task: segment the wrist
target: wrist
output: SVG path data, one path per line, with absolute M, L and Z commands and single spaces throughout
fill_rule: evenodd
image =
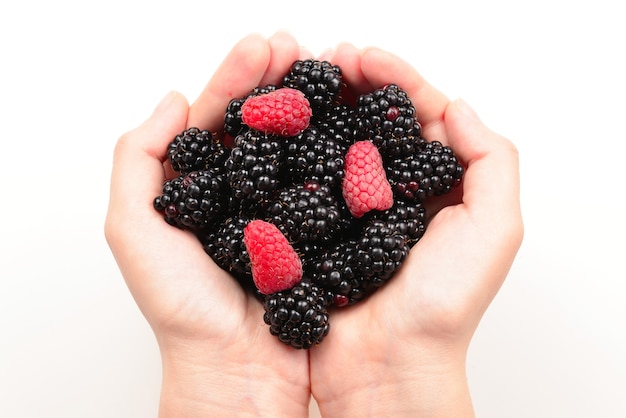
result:
M 282 375 L 272 368 L 273 364 L 265 364 L 255 361 L 244 349 L 238 350 L 230 346 L 226 348 L 205 347 L 201 350 L 179 342 L 176 349 L 161 349 L 163 372 L 159 416 L 163 417 L 194 416 L 215 416 L 256 417 L 260 416 L 289 417 L 308 416 L 310 389 L 295 373 L 292 377 Z
M 465 365 L 465 350 L 455 350 L 440 348 L 435 350 L 411 347 L 390 347 L 385 358 L 365 359 L 357 364 L 353 363 L 344 369 L 335 369 L 337 386 L 318 388 L 312 380 L 315 397 L 323 417 L 339 417 L 344 416 L 375 417 L 383 416 L 428 418 L 451 417 L 467 418 L 474 417 L 474 413 L 468 386 Z

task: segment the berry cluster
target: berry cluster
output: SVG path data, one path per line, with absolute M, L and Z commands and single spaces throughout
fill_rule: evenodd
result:
M 167 157 L 180 176 L 164 182 L 161 194 L 154 199 L 154 206 L 169 224 L 193 232 L 201 242 L 207 254 L 261 300 L 265 308 L 264 320 L 272 334 L 285 344 L 305 349 L 320 343 L 329 331 L 330 310 L 359 302 L 389 281 L 426 230 L 426 199 L 447 193 L 461 181 L 464 169 L 449 146 L 423 138 L 416 110 L 406 92 L 396 85 L 390 84 L 358 97 L 351 103 L 343 98 L 346 87 L 339 67 L 326 61 L 296 60 L 278 85 L 259 86 L 244 96 L 231 100 L 224 112 L 224 136 L 190 127 L 172 140 Z

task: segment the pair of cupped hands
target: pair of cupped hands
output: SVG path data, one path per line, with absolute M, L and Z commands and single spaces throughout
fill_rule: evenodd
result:
M 331 331 L 321 344 L 309 350 L 296 350 L 278 341 L 263 322 L 263 305 L 207 256 L 196 236 L 168 225 L 151 204 L 160 191 L 165 178 L 173 176 L 165 158 L 169 141 L 190 126 L 216 132 L 222 128 L 225 109 L 230 99 L 241 97 L 259 85 L 278 84 L 295 60 L 313 58 L 290 34 L 279 32 L 268 38 L 255 34 L 246 36 L 235 45 L 192 105 L 178 92 L 169 92 L 141 125 L 121 136 L 115 148 L 108 213 L 104 233 L 129 289 L 156 336 L 162 358 L 163 377 L 159 411 L 161 416 L 307 416 L 310 399 L 313 395 L 323 416 L 473 416 L 473 411 L 465 371 L 466 350 L 485 311 L 506 278 L 522 240 L 523 226 L 520 212 L 518 154 L 512 142 L 487 128 L 463 100 L 450 100 L 431 85 L 406 61 L 378 48 L 360 49 L 345 42 L 315 58 L 341 66 L 344 80 L 356 96 L 393 82 L 407 91 L 417 111 L 424 137 L 450 146 L 467 169 L 462 184 L 436 208 L 429 208 L 432 215 L 425 233 L 391 281 L 364 302 L 331 312 Z

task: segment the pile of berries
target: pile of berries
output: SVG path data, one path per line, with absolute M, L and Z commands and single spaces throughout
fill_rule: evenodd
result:
M 320 343 L 330 330 L 329 314 L 333 309 L 358 303 L 389 281 L 426 230 L 426 212 L 424 204 L 428 199 L 447 193 L 461 181 L 464 170 L 450 147 L 424 139 L 414 106 L 406 92 L 396 85 L 390 84 L 348 101 L 341 69 L 329 62 L 311 59 L 295 61 L 279 85 L 259 86 L 245 96 L 231 100 L 225 110 L 223 135 L 191 127 L 175 137 L 168 147 L 168 158 L 179 177 L 164 181 L 161 194 L 154 199 L 154 205 L 168 224 L 194 232 L 213 261 L 261 299 L 265 309 L 264 320 L 273 335 L 286 344 L 305 349 Z

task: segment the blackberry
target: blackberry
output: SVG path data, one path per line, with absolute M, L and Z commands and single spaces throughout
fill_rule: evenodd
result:
M 294 61 L 287 75 L 285 75 L 282 82 L 283 86 L 297 89 L 303 92 L 309 101 L 314 113 L 323 113 L 333 105 L 338 102 L 343 84 L 342 77 L 342 72 L 340 67 L 333 65 L 329 62 L 312 59 Z
M 395 195 L 411 201 L 422 201 L 432 196 L 438 196 L 447 193 L 460 182 L 464 173 L 464 169 L 449 146 L 445 146 L 437 141 L 428 142 L 424 141 L 414 152 L 400 155 L 386 161 L 386 171 L 388 180 L 391 185 Z
M 167 154 L 173 169 L 182 174 L 187 174 L 191 172 L 201 170 L 222 173 L 224 169 L 224 164 L 228 156 L 228 150 L 217 137 L 214 137 L 211 132 L 193 127 L 184 131 L 175 137 L 168 147 Z
M 282 139 L 272 135 L 266 135 L 254 130 L 249 130 L 235 138 L 235 146 L 231 151 L 230 155 L 226 162 L 227 179 L 232 190 L 233 200 L 238 202 L 243 209 L 249 207 L 253 210 L 264 205 L 272 192 L 279 187 L 279 173 L 283 160 L 283 154 Z
M 394 226 L 377 219 L 372 219 L 364 225 L 361 236 L 357 242 L 356 266 L 358 266 L 357 274 L 362 276 L 362 286 L 365 293 L 370 293 L 381 286 L 388 281 L 401 265 L 408 254 L 409 250 L 407 237 L 399 233 Z
M 393 142 L 388 142 L 393 138 L 400 138 L 408 136 L 419 136 L 421 132 L 421 127 L 415 115 L 415 108 L 406 92 L 394 84 L 389 84 L 372 92 L 359 96 L 357 100 L 357 106 L 354 117 L 355 135 L 356 140 L 371 140 L 378 147 L 383 155 L 393 153 Z
M 354 110 L 347 105 L 343 104 L 331 106 L 331 108 L 320 116 L 314 115 L 312 123 L 316 125 L 320 131 L 324 132 L 327 136 L 339 142 L 346 150 L 355 142 L 354 135 Z
M 315 181 L 321 184 L 326 184 L 332 187 L 340 185 L 344 175 L 344 162 L 345 148 L 337 141 L 315 127 L 310 126 L 297 136 L 286 138 L 285 146 L 284 179 L 292 183 L 301 183 L 309 181 Z
M 276 225 L 290 241 L 297 244 L 304 243 L 323 243 L 331 240 L 338 235 L 345 224 L 340 212 L 336 197 L 329 186 L 312 181 L 303 184 L 287 187 L 279 191 L 276 198 L 266 208 L 268 221 Z
M 326 291 L 329 306 L 333 305 L 339 307 L 354 304 L 361 300 L 366 296 L 368 292 L 365 287 L 357 265 L 357 242 L 353 240 L 347 240 L 339 242 L 313 258 L 310 263 L 304 265 L 306 275 L 311 278 L 312 282 Z
M 303 280 L 290 289 L 272 294 L 267 296 L 264 303 L 264 322 L 268 325 L 271 334 L 278 337 L 279 341 L 298 349 L 307 349 L 320 343 L 328 333 L 330 328 L 328 312 L 323 290 L 309 282 Z
M 390 136 L 380 148 L 385 164 L 389 161 L 395 159 L 415 153 L 422 149 L 426 141 L 423 137 L 412 135 L 404 135 L 400 136 Z
M 410 248 L 420 240 L 426 229 L 426 210 L 423 204 L 420 202 L 411 203 L 403 200 L 396 200 L 393 207 L 383 212 L 378 212 L 374 213 L 374 217 L 386 223 L 407 238 L 407 244 Z
M 227 208 L 227 199 L 228 191 L 226 179 L 223 175 L 210 171 L 196 171 L 164 182 L 162 189 L 162 194 L 156 197 L 153 202 L 154 208 L 163 214 L 166 222 L 182 229 L 196 231 L 213 226 L 220 221 Z
M 245 288 L 254 288 L 250 267 L 250 260 L 243 239 L 243 231 L 245 227 L 251 220 L 243 214 L 235 217 L 225 219 L 216 229 L 210 233 L 200 236 L 200 240 L 203 245 L 204 250 L 220 268 L 231 273 Z
M 266 94 L 277 89 L 277 85 L 268 85 L 264 86 L 260 86 L 256 87 L 245 96 L 240 98 L 232 99 L 227 106 L 224 119 L 224 128 L 225 132 L 233 137 L 233 138 L 247 130 L 247 127 L 243 124 L 242 119 L 241 107 L 246 100 L 250 97 Z

